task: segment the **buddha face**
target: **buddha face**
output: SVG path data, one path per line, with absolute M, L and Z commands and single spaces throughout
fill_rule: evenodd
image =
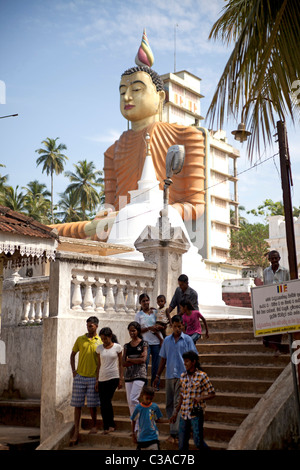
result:
M 120 109 L 123 116 L 128 120 L 132 122 L 132 130 L 138 130 L 144 128 L 149 124 L 158 120 L 159 120 L 159 111 L 160 105 L 163 101 L 165 95 L 164 91 L 157 92 L 156 88 L 152 81 L 150 75 L 143 71 L 139 71 L 129 75 L 125 75 L 121 78 L 120 87 Z

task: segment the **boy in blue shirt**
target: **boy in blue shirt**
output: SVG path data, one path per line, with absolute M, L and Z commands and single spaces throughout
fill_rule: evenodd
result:
M 144 386 L 141 393 L 140 402 L 136 407 L 131 417 L 133 434 L 133 440 L 137 445 L 137 450 L 159 450 L 159 439 L 158 441 L 159 433 L 156 423 L 165 423 L 170 421 L 166 418 L 163 418 L 161 411 L 157 404 L 152 402 L 154 395 L 154 388 L 148 386 Z M 135 433 L 135 421 L 138 420 L 138 425 L 137 436 Z

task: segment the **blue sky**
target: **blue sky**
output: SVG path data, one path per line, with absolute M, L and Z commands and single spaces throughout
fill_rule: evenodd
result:
M 145 28 L 155 59 L 153 69 L 162 74 L 174 71 L 174 27 L 176 23 L 176 70 L 187 70 L 201 78 L 201 92 L 204 96 L 201 106 L 201 115 L 205 116 L 220 76 L 230 53 L 230 47 L 208 40 L 208 35 L 224 4 L 223 0 L 171 0 L 167 1 L 151 0 L 144 2 L 137 0 L 0 0 L 0 80 L 6 84 L 5 103 L 0 103 L 0 116 L 18 113 L 19 117 L 0 119 L 0 162 L 6 166 L 0 173 L 9 175 L 8 183 L 14 187 L 26 186 L 28 182 L 37 179 L 50 187 L 50 179 L 36 165 L 37 154 L 35 150 L 41 146 L 41 141 L 48 137 L 57 138 L 68 147 L 66 153 L 69 159 L 64 170 L 74 171 L 73 164 L 83 159 L 92 160 L 98 169 L 103 169 L 103 153 L 126 128 L 126 122 L 120 113 L 118 88 L 121 72 L 132 66 Z M 229 142 L 241 151 L 241 157 L 238 163 L 240 204 L 248 210 L 256 207 L 267 198 L 277 201 L 282 199 L 279 162 L 277 157 L 252 169 L 245 151 L 246 145 L 235 142 L 230 133 L 239 124 L 230 122 L 226 128 Z M 300 150 L 296 139 L 298 130 L 288 124 L 288 134 L 294 184 L 292 192 L 294 206 L 300 206 Z M 69 181 L 61 174 L 55 178 L 54 187 L 55 197 L 67 187 Z M 274 146 L 266 148 L 262 156 L 262 161 L 278 152 L 278 145 L 274 140 Z

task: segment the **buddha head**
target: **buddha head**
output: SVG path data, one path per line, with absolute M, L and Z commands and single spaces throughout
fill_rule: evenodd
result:
M 127 120 L 131 122 L 132 130 L 140 130 L 144 128 L 148 125 L 161 119 L 162 108 L 165 97 L 165 93 L 163 87 L 163 82 L 158 74 L 149 67 L 145 66 L 136 66 L 125 71 L 122 75 L 119 89 L 120 91 L 120 109 L 122 114 Z
M 132 130 L 137 131 L 143 129 L 152 123 L 161 120 L 163 103 L 165 98 L 164 85 L 159 75 L 151 68 L 154 62 L 154 57 L 147 37 L 146 30 L 144 29 L 140 46 L 135 58 L 135 62 L 137 66 L 129 69 L 124 72 L 121 77 L 120 90 L 120 109 L 122 114 L 131 124 Z

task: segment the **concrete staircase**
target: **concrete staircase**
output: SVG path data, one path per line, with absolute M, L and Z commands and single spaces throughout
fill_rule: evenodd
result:
M 205 440 L 212 450 L 225 450 L 230 440 L 242 422 L 278 376 L 290 360 L 289 352 L 276 358 L 273 353 L 262 345 L 262 339 L 254 339 L 252 320 L 246 319 L 236 319 L 232 320 L 208 320 L 210 338 L 198 341 L 197 345 L 203 370 L 208 374 L 215 388 L 217 394 L 215 398 L 207 403 L 204 430 Z M 91 425 L 88 410 L 83 410 L 80 438 L 77 446 L 67 448 L 82 450 L 95 449 L 126 450 L 135 448 L 130 436 L 131 428 L 127 403 L 124 389 L 115 392 L 113 404 L 117 429 L 113 434 L 101 435 L 102 424 L 99 412 L 99 430 L 96 435 L 88 434 Z M 167 442 L 169 424 L 159 424 L 161 448 L 163 450 L 177 450 L 176 446 Z M 155 394 L 155 402 L 159 404 L 164 415 L 165 413 L 165 405 L 164 380 L 162 377 L 161 390 Z M 193 441 L 190 440 L 190 450 L 194 448 Z

